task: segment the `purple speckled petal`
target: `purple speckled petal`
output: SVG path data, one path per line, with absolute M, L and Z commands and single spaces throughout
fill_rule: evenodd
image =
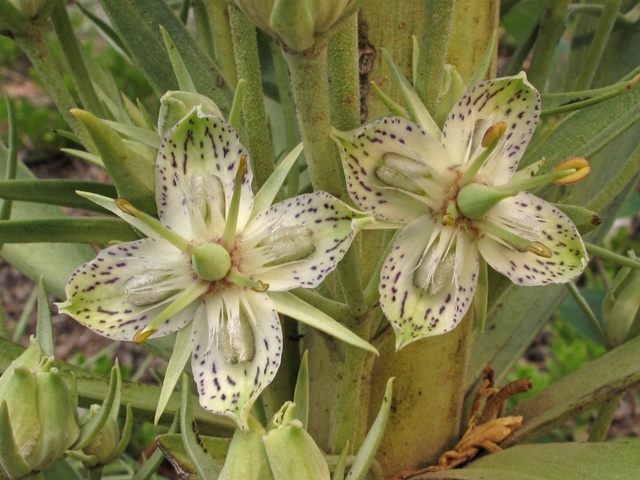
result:
M 116 245 L 101 251 L 94 260 L 82 266 L 73 274 L 66 287 L 67 301 L 58 304 L 60 310 L 100 334 L 115 340 L 133 340 L 137 331 L 143 328 L 165 308 L 176 296 L 193 282 L 189 259 L 180 251 L 164 240 L 144 239 L 138 241 Z M 191 321 L 198 302 L 194 302 L 189 306 L 158 326 L 154 337 L 163 336 L 178 330 Z
M 248 429 L 247 419 L 253 404 L 263 390 L 273 379 L 281 363 L 282 343 L 282 335 L 279 318 L 273 303 L 265 293 L 259 293 L 240 287 L 234 287 L 218 292 L 205 295 L 205 306 L 199 309 L 194 320 L 192 339 L 193 354 L 192 361 L 192 369 L 198 389 L 201 406 L 207 410 L 233 418 L 242 429 Z M 230 361 L 219 348 L 221 323 L 230 318 L 237 328 L 241 314 L 245 324 L 244 328 L 250 332 L 248 338 L 252 340 L 252 357 L 241 361 Z
M 381 273 L 380 294 L 380 303 L 395 332 L 397 349 L 421 338 L 446 333 L 457 325 L 470 307 L 477 284 L 479 260 L 476 244 L 469 234 L 452 227 L 444 227 L 425 216 L 414 221 L 403 230 L 386 260 Z
M 492 184 L 499 185 L 506 183 L 516 171 L 519 163 L 538 123 L 540 112 L 540 98 L 538 92 L 529 84 L 524 73 L 511 77 L 507 77 L 482 83 L 467 91 L 451 111 L 443 128 L 442 142 L 449 157 L 457 164 L 466 165 L 473 161 L 484 149 L 480 145 L 487 128 L 503 120 L 507 125 L 506 133 L 479 173 L 479 175 Z
M 516 284 L 531 286 L 553 283 L 565 283 L 579 276 L 586 267 L 588 259 L 583 242 L 575 226 L 567 216 L 553 205 L 527 192 L 521 192 L 517 196 L 503 200 L 494 207 L 485 219 L 526 239 L 544 244 L 552 251 L 552 258 L 541 257 L 527 250 L 521 251 L 501 240 L 485 233 L 477 240 L 480 252 L 489 265 L 509 278 Z
M 166 134 L 159 149 L 156 164 L 156 200 L 159 217 L 164 224 L 189 240 L 214 240 L 221 237 L 235 187 L 235 177 L 241 156 L 246 155 L 249 163 L 247 150 L 239 143 L 238 135 L 226 121 L 210 116 L 201 116 L 195 109 Z M 248 220 L 253 204 L 253 194 L 251 189 L 252 173 L 249 165 L 243 181 L 238 223 L 238 231 L 242 229 Z
M 439 141 L 417 125 L 400 117 L 382 119 L 350 132 L 334 132 L 334 137 L 340 149 L 349 192 L 355 203 L 361 208 L 371 212 L 377 217 L 388 221 L 407 223 L 430 212 L 431 198 L 439 198 L 442 193 L 441 182 L 452 175 L 448 170 L 450 163 Z M 401 179 L 393 181 L 394 176 Z
M 354 235 L 352 221 L 362 215 L 355 212 L 345 204 L 325 192 L 319 191 L 314 193 L 297 196 L 274 205 L 250 221 L 240 237 L 241 247 L 246 253 L 243 257 L 241 269 L 246 274 L 269 285 L 269 290 L 281 291 L 299 287 L 312 288 L 320 284 L 326 275 L 333 270 L 349 248 Z

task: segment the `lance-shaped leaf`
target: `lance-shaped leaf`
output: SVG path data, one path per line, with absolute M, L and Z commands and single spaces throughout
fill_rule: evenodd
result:
M 106 244 L 113 240 L 128 241 L 139 237 L 128 224 L 119 219 L 96 217 L 72 217 L 70 218 L 25 220 L 12 220 L 0 223 L 0 237 L 4 243 L 33 243 L 37 242 L 58 243 L 87 243 Z
M 77 190 L 87 191 L 113 198 L 117 196 L 116 190 L 113 185 L 104 183 L 70 180 L 44 180 L 22 180 L 0 181 L 0 198 L 48 204 L 100 212 L 104 213 L 103 209 L 98 207 L 92 202 L 87 201 L 76 194 Z
M 81 110 L 73 110 L 72 112 L 87 128 L 100 154 L 105 166 L 116 186 L 119 196 L 126 198 L 143 210 L 149 213 L 155 213 L 154 194 L 154 184 L 153 180 L 155 175 L 153 164 L 132 149 L 128 147 L 115 131 L 101 120 L 89 113 Z
M 179 84 L 181 91 L 196 93 L 196 89 L 183 61 L 166 29 L 160 25 L 160 27 L 166 48 Z
M 167 367 L 155 416 L 154 423 L 157 424 L 169 400 L 189 358 L 191 357 L 191 349 L 189 344 L 191 339 L 191 325 L 187 325 L 180 330 L 177 335 L 173 353 Z
M 37 338 L 39 344 L 46 355 L 52 357 L 54 356 L 54 339 L 51 312 L 49 306 L 49 302 L 43 276 L 41 276 L 38 285 L 38 297 L 37 320 Z

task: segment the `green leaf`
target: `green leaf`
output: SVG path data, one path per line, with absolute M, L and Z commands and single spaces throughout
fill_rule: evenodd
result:
M 107 465 L 117 460 L 122 454 L 128 445 L 131 438 L 132 429 L 133 425 L 133 415 L 132 411 L 131 404 L 126 405 L 126 412 L 125 423 L 123 427 L 120 440 L 118 444 L 114 450 L 112 454 L 105 462 L 106 466 Z
M 278 311 L 295 319 L 335 337 L 345 342 L 378 355 L 378 351 L 366 341 L 362 339 L 332 318 L 295 296 L 289 292 L 273 292 L 269 291 L 269 296 L 274 302 Z
M 295 411 L 295 418 L 299 420 L 305 430 L 307 430 L 309 410 L 309 378 L 308 355 L 308 351 L 305 351 L 303 355 L 298 373 L 293 400 L 296 406 Z
M 392 402 L 392 393 L 393 395 L 392 385 L 394 378 L 390 378 L 387 382 L 382 404 L 377 416 L 356 456 L 354 463 L 350 470 L 346 480 L 363 480 L 369 469 L 382 439 L 387 423 Z
M 241 123 L 242 103 L 244 95 L 244 88 L 247 81 L 243 79 L 239 79 L 236 88 L 233 100 L 232 108 L 228 120 L 233 129 L 237 131 L 242 127 Z
M 126 58 L 131 59 L 127 48 L 114 30 L 108 24 L 85 8 L 81 3 L 77 3 L 77 4 L 81 11 L 85 14 L 98 30 L 105 40 Z
M 234 480 L 259 479 L 263 463 L 268 466 L 268 460 L 267 455 L 263 441 L 263 436 L 267 434 L 260 423 L 254 417 L 248 416 L 249 431 L 243 431 L 240 429 L 236 429 L 224 462 L 224 467 L 220 474 L 220 480 Z M 272 478 L 270 469 L 268 467 L 267 478 Z
M 486 479 L 499 480 L 583 480 L 587 479 L 608 480 L 636 479 L 640 463 L 638 453 L 640 446 L 636 440 L 630 439 L 604 443 L 562 443 L 527 445 L 518 446 L 478 459 L 464 469 L 425 474 L 414 479 L 430 479 L 482 480 Z
M 192 410 L 191 406 L 192 398 L 189 391 L 189 378 L 185 373 L 182 376 L 181 408 L 180 413 L 180 427 L 182 440 L 186 451 L 194 466 L 195 470 L 202 479 L 213 480 L 217 480 L 220 472 L 220 468 L 207 453 L 201 444 L 197 430 L 196 423 L 192 415 Z
M 100 156 L 81 150 L 65 148 L 62 148 L 61 151 L 77 157 L 90 162 L 94 164 L 104 168 L 104 164 Z
M 102 120 L 108 125 L 119 133 L 121 133 L 129 137 L 157 150 L 160 146 L 161 140 L 157 132 L 143 128 L 112 121 Z
M 0 222 L 0 239 L 5 243 L 87 243 L 106 244 L 113 240 L 126 241 L 133 241 L 140 238 L 126 222 L 116 218 L 94 217 L 68 217 L 64 218 L 22 220 L 13 220 Z
M 51 312 L 49 305 L 49 302 L 43 277 L 41 276 L 39 280 L 38 292 L 38 296 L 37 300 L 38 304 L 37 317 L 37 324 L 36 337 L 42 349 L 47 356 L 54 356 L 54 339 Z
M 164 454 L 171 458 L 173 466 L 178 470 L 191 475 L 195 475 L 196 471 L 192 461 L 186 450 L 180 434 L 166 434 L 156 437 L 157 444 Z M 231 439 L 205 436 L 201 435 L 200 438 L 204 447 L 213 460 L 213 462 L 221 468 L 224 464 L 230 445 Z
M 162 389 L 153 423 L 157 424 L 165 408 L 167 403 L 171 396 L 188 360 L 192 355 L 191 340 L 192 324 L 190 323 L 178 331 L 172 355 L 167 368 L 164 380 L 162 384 Z
M 469 89 L 485 80 L 487 77 L 488 72 L 494 56 L 494 52 L 496 52 L 496 47 L 498 32 L 495 30 L 486 48 L 483 56 L 467 87 Z
M 345 472 L 349 450 L 349 442 L 346 440 L 345 445 L 339 457 L 336 465 L 333 471 L 332 480 L 344 480 L 345 476 Z
M 72 180 L 57 180 L 26 180 L 0 181 L 0 198 L 75 208 L 104 213 L 104 209 L 76 194 L 76 190 L 91 192 L 113 198 L 118 195 L 113 185 L 104 183 Z
M 160 24 L 160 28 L 167 51 L 180 87 L 180 90 L 188 92 L 197 93 L 195 87 L 182 59 L 168 33 Z
M 147 480 L 156 473 L 156 471 L 165 458 L 162 448 L 158 448 L 154 452 L 140 468 L 130 480 Z M 165 435 L 174 435 L 178 428 L 179 416 L 177 412 L 167 434 Z M 157 444 L 160 445 L 159 437 L 156 437 Z M 181 443 L 180 434 L 176 435 Z

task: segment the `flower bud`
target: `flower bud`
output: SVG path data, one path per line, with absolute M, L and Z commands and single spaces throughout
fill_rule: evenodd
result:
M 14 446 L 15 448 L 0 449 L 0 464 L 4 474 L 8 479 L 19 478 L 27 474 L 23 470 L 38 471 L 48 467 L 63 457 L 66 450 L 78 439 L 79 431 L 77 423 L 77 398 L 72 395 L 57 369 L 53 365 L 53 357 L 43 356 L 40 347 L 33 338 L 29 347 L 0 378 L 0 401 L 4 413 L 0 417 L 0 443 Z M 38 359 L 38 366 L 33 366 Z
M 208 115 L 212 115 L 219 118 L 223 118 L 222 114 L 216 104 L 209 98 L 203 95 L 191 92 L 177 91 L 167 91 L 161 98 L 161 103 L 158 120 L 158 132 L 161 138 L 164 138 L 165 134 L 169 130 L 184 118 L 195 107 L 199 106 L 203 114 Z
M 286 480 L 294 478 L 300 480 L 330 480 L 330 474 L 328 466 L 322 453 L 312 438 L 303 427 L 301 422 L 294 417 L 295 404 L 287 402 L 274 418 L 273 423 L 274 427 L 263 439 L 269 462 L 275 480 Z
M 627 267 L 623 267 L 614 280 L 611 288 L 605 297 L 602 309 L 604 332 L 614 348 L 640 334 L 640 271 L 631 269 Z
M 313 46 L 316 34 L 324 33 L 339 19 L 350 0 L 236 0 L 236 2 L 245 15 L 257 26 L 271 35 L 281 40 L 291 49 L 295 51 L 303 51 Z
M 90 444 L 81 450 L 87 458 L 83 458 L 85 467 L 89 467 L 97 465 L 103 465 L 107 464 L 119 445 L 120 437 L 120 432 L 116 421 L 113 417 L 109 416 L 106 421 L 105 425 L 103 426 Z M 87 425 L 98 413 L 100 409 L 100 405 L 94 404 L 90 408 L 80 419 L 80 425 L 81 429 Z

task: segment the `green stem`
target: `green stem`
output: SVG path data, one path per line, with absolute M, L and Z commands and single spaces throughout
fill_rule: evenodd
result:
M 213 41 L 215 53 L 215 59 L 220 66 L 224 77 L 227 83 L 235 90 L 238 78 L 235 60 L 233 50 L 233 44 L 229 16 L 228 3 L 224 0 L 207 0 L 205 4 L 213 37 Z
M 60 0 L 56 0 L 56 4 L 52 11 L 51 18 L 55 31 L 57 37 L 67 62 L 70 73 L 84 109 L 101 118 L 106 118 L 104 110 L 95 90 L 80 50 L 77 38 L 72 27 L 64 1 Z
M 14 107 L 13 102 L 5 91 L 5 97 L 7 108 L 7 112 L 9 127 L 9 139 L 8 144 L 9 146 L 7 158 L 7 166 L 4 179 L 8 181 L 16 179 L 17 166 L 18 134 Z M 11 199 L 7 199 L 2 202 L 0 209 L 0 221 L 10 220 L 13 203 Z M 0 251 L 2 248 L 2 243 L 0 243 Z
M 290 80 L 287 66 L 282 53 L 275 40 L 271 39 L 270 45 L 277 84 L 284 121 L 284 127 L 286 139 L 286 147 L 287 151 L 291 151 L 299 142 L 299 134 L 297 124 L 295 106 L 290 87 Z M 299 166 L 296 160 L 296 164 L 291 168 L 287 177 L 287 192 L 290 197 L 296 196 L 299 186 Z
M 327 298 L 311 289 L 298 288 L 291 291 L 296 296 L 331 317 L 336 319 L 348 317 L 350 314 L 347 305 Z
M 585 207 L 590 210 L 599 212 L 612 202 L 617 195 L 626 187 L 630 179 L 634 177 L 640 169 L 640 147 L 637 147 L 632 153 L 624 165 L 607 184 Z
M 8 338 L 7 321 L 6 311 L 5 311 L 1 296 L 0 294 L 0 337 L 4 338 Z
M 621 266 L 629 267 L 633 269 L 640 269 L 640 261 L 632 258 L 613 253 L 609 250 L 589 243 L 585 243 L 586 250 L 590 254 L 612 262 L 617 264 Z
M 264 102 L 256 30 L 254 26 L 239 9 L 230 6 L 229 14 L 238 78 L 246 81 L 243 98 L 243 110 L 250 154 L 256 186 L 258 190 L 266 181 L 274 170 L 274 160 Z
M 527 75 L 529 80 L 538 90 L 543 91 L 551 70 L 552 65 L 554 65 L 555 51 L 562 35 L 565 29 L 565 12 L 572 0 L 550 0 L 545 9 L 540 25 L 538 36 L 538 40 L 534 48 L 531 64 Z
M 589 442 L 602 442 L 606 440 L 606 437 L 614 417 L 624 393 L 620 393 L 608 399 L 599 407 L 597 415 L 592 427 L 589 437 Z
M 371 276 L 364 293 L 365 300 L 368 306 L 372 306 L 379 300 L 379 296 L 380 273 L 385 262 L 395 242 L 401 231 L 400 229 L 394 233 L 390 232 L 385 232 L 385 239 L 386 245 L 378 260 L 375 270 Z
M 338 266 L 337 270 L 345 300 L 353 317 L 361 317 L 367 310 L 367 306 L 364 295 L 364 289 L 362 283 L 360 267 L 360 255 L 357 247 L 358 242 L 354 241 Z
M 357 15 L 352 15 L 331 39 L 329 44 L 328 59 L 329 103 L 331 124 L 339 130 L 346 131 L 354 129 L 360 126 L 360 97 L 358 39 Z
M 284 50 L 284 55 L 290 69 L 293 93 L 309 171 L 314 190 L 323 190 L 345 201 L 349 201 L 340 166 L 340 162 L 337 149 L 330 136 L 331 130 L 329 108 L 327 70 L 327 43 L 319 40 L 313 48 L 303 52 L 297 52 Z
M 607 0 L 605 4 L 592 42 L 589 48 L 586 61 L 574 86 L 574 90 L 586 90 L 590 87 L 601 59 L 608 40 L 619 13 L 622 0 Z
M 449 37 L 453 16 L 455 0 L 424 0 L 424 17 L 422 34 L 417 69 L 420 74 L 417 78 L 413 79 L 416 91 L 433 117 L 436 112 L 448 47 Z
M 591 326 L 598 335 L 603 345 L 608 349 L 609 351 L 612 347 L 601 325 L 591 308 L 576 286 L 573 282 L 568 282 L 566 285 L 569 291 L 569 292 L 580 309 L 587 318 Z
M 186 25 L 188 21 L 189 12 L 190 8 L 190 0 L 182 0 L 180 5 L 180 9 L 178 14 L 178 18 L 180 19 L 182 23 Z
M 196 27 L 198 35 L 198 42 L 206 54 L 213 60 L 215 53 L 214 40 L 212 31 L 212 27 L 205 3 L 201 0 L 192 0 L 192 6 L 196 22 Z
M 59 69 L 53 60 L 46 45 L 44 24 L 33 24 L 25 34 L 16 35 L 14 39 L 19 46 L 23 49 L 31 61 L 45 87 L 65 120 L 79 138 L 86 149 L 92 153 L 98 153 L 87 131 L 77 118 L 69 112 L 73 109 L 78 108 L 66 86 Z
M 11 340 L 17 343 L 22 337 L 27 326 L 29 319 L 34 308 L 37 300 L 38 289 L 34 288 L 31 292 L 29 297 L 26 302 L 23 309 L 22 313 L 20 317 L 14 326 Z
M 92 469 L 88 469 L 88 480 L 101 480 L 102 478 L 102 467 Z

